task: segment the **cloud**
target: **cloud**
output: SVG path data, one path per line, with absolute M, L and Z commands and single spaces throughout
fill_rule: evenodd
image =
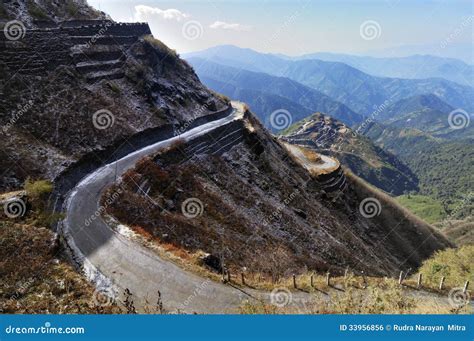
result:
M 163 10 L 156 7 L 152 7 L 144 5 L 136 5 L 135 8 L 135 16 L 138 21 L 147 21 L 150 17 L 157 16 L 161 18 L 166 20 L 181 21 L 191 16 L 176 9 L 169 9 Z
M 244 25 L 236 23 L 228 23 L 220 21 L 215 22 L 209 26 L 212 29 L 222 29 L 226 30 L 243 31 L 249 31 L 251 30 L 251 26 Z

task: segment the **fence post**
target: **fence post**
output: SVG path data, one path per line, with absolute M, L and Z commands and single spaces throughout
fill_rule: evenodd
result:
M 292 277 L 293 277 L 293 286 L 296 290 L 297 286 L 296 280 L 296 276 L 294 273 Z
M 230 270 L 227 270 L 227 282 L 229 282 L 230 284 L 231 280 L 231 275 Z
M 464 295 L 467 291 L 469 285 L 469 281 L 466 281 L 463 289 L 463 290 Z
M 313 287 L 314 287 L 314 279 L 312 274 L 310 277 L 310 286 Z
M 347 279 L 349 268 L 350 267 L 346 267 L 344 274 L 344 279 Z
M 444 285 L 445 277 L 443 276 L 442 275 L 439 286 L 439 290 L 442 290 Z
M 328 271 L 326 275 L 326 285 L 329 286 L 330 286 L 330 272 Z
M 399 284 L 402 285 L 403 279 L 403 271 L 400 271 L 399 278 Z
M 422 282 L 422 275 L 423 274 L 419 273 L 417 283 L 417 287 L 418 289 L 421 288 Z
M 241 273 L 241 281 L 242 285 L 245 285 L 245 280 L 244 273 Z
M 362 277 L 363 277 L 364 287 L 362 288 L 366 289 L 368 286 L 368 285 L 365 275 L 364 271 L 361 271 Z

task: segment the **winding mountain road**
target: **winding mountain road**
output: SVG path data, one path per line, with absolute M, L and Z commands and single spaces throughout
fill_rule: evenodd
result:
M 160 258 L 155 252 L 124 236 L 113 231 L 101 217 L 99 201 L 104 190 L 115 182 L 115 179 L 134 166 L 136 162 L 145 156 L 153 154 L 180 139 L 190 140 L 211 131 L 217 127 L 226 125 L 243 117 L 244 110 L 242 103 L 232 102 L 233 110 L 229 116 L 202 125 L 177 136 L 146 147 L 98 169 L 83 179 L 68 195 L 65 204 L 66 217 L 62 223 L 62 233 L 74 261 L 83 268 L 89 280 L 95 283 L 99 291 L 106 295 L 117 296 L 127 288 L 132 292 L 135 305 L 139 309 L 146 304 L 152 306 L 156 303 L 158 290 L 161 292 L 165 310 L 189 313 L 235 313 L 242 300 L 256 298 L 269 300 L 269 294 L 250 290 L 245 290 L 209 280 L 185 271 L 172 262 Z
M 327 173 L 331 172 L 335 170 L 339 167 L 339 162 L 335 159 L 322 154 L 317 154 L 321 157 L 321 162 L 316 163 L 312 161 L 308 160 L 308 159 L 304 154 L 300 147 L 284 142 L 283 144 L 288 151 L 292 154 L 299 160 L 301 165 L 308 170 L 317 173 Z
M 98 291 L 109 296 L 120 297 L 126 288 L 132 292 L 134 303 L 138 311 L 143 311 L 144 306 L 154 306 L 158 297 L 157 291 L 161 292 L 164 307 L 167 311 L 187 313 L 235 313 L 243 300 L 261 299 L 270 302 L 270 293 L 247 288 L 244 289 L 212 281 L 198 276 L 182 269 L 170 261 L 162 259 L 153 251 L 133 240 L 114 231 L 102 218 L 100 204 L 101 195 L 105 189 L 114 183 L 118 177 L 134 166 L 138 160 L 172 144 L 179 139 L 190 140 L 207 133 L 218 127 L 226 125 L 243 118 L 244 110 L 242 103 L 232 102 L 233 110 L 229 116 L 201 125 L 175 137 L 152 144 L 98 169 L 83 179 L 68 193 L 64 206 L 66 216 L 61 225 L 61 232 L 71 256 L 78 266 L 83 268 L 89 280 L 95 283 Z M 301 291 L 291 293 L 292 304 L 300 310 L 311 294 Z M 287 299 L 287 292 L 283 292 L 283 299 Z

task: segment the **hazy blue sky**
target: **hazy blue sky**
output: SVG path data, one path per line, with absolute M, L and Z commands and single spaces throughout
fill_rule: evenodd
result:
M 282 0 L 228 1 L 220 0 L 208 1 L 204 0 L 170 1 L 144 0 L 89 0 L 90 4 L 108 13 L 117 21 L 148 21 L 155 36 L 180 53 L 194 51 L 221 44 L 231 44 L 263 51 L 296 55 L 320 51 L 373 54 L 378 55 L 421 53 L 429 53 L 450 56 L 457 56 L 464 59 L 472 55 L 474 13 L 472 0 L 417 1 L 413 0 L 366 0 L 356 1 L 344 0 L 322 1 L 300 0 L 286 1 Z

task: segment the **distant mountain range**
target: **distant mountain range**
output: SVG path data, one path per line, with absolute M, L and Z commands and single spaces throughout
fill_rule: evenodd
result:
M 367 56 L 358 56 L 345 54 L 325 53 L 321 52 L 319 53 L 309 54 L 292 59 L 295 60 L 316 59 L 331 62 L 341 62 L 374 76 L 411 79 L 432 78 L 442 78 L 464 85 L 474 86 L 474 66 L 453 58 L 446 58 L 429 55 L 415 55 L 406 57 L 392 58 L 378 58 Z
M 473 115 L 465 116 L 466 112 L 460 114 L 464 119 L 465 126 L 460 126 L 456 129 L 451 128 L 448 118 L 449 114 L 454 109 L 433 95 L 414 96 L 405 100 L 397 102 L 386 108 L 380 120 L 383 122 L 372 122 L 359 132 L 367 136 L 378 146 L 395 155 L 408 165 L 412 172 L 419 178 L 420 194 L 428 195 L 442 202 L 447 213 L 455 211 L 455 217 L 462 218 L 472 215 L 471 211 L 474 207 L 472 198 L 466 201 L 465 197 L 471 193 L 474 186 L 474 178 L 472 174 L 474 155 L 474 124 L 468 122 L 474 120 Z
M 274 131 L 279 129 L 274 128 L 270 121 L 271 114 L 276 110 L 284 109 L 290 113 L 292 122 L 298 121 L 317 111 L 328 113 L 349 125 L 354 125 L 362 121 L 363 117 L 353 111 L 343 104 L 333 100 L 328 96 L 316 90 L 284 77 L 278 77 L 260 72 L 255 72 L 223 65 L 202 59 L 193 57 L 188 59 L 203 82 L 212 89 L 229 97 L 247 102 L 266 127 Z
M 469 111 L 474 111 L 474 88 L 447 80 L 439 78 L 414 79 L 391 78 L 372 76 L 342 62 L 331 62 L 313 59 L 303 60 L 293 60 L 270 54 L 265 54 L 249 49 L 244 49 L 234 46 L 224 45 L 185 55 L 187 59 L 198 57 L 207 61 L 236 68 L 257 72 L 261 72 L 276 76 L 288 78 L 319 91 L 330 97 L 334 100 L 342 103 L 362 116 L 370 116 L 376 107 L 382 105 L 387 101 L 391 103 L 414 95 L 435 94 L 451 106 Z M 430 75 L 422 75 L 426 78 Z
M 389 106 L 383 110 L 377 118 L 377 120 L 382 122 L 386 125 L 399 128 L 416 129 L 433 136 L 451 139 L 459 139 L 467 137 L 474 137 L 474 125 L 468 125 L 462 129 L 452 129 L 451 125 L 456 123 L 449 120 L 449 114 L 456 111 L 456 109 L 444 102 L 438 97 L 432 94 L 426 95 L 418 95 L 401 100 Z M 471 114 L 464 112 L 459 114 L 466 120 L 474 119 Z

